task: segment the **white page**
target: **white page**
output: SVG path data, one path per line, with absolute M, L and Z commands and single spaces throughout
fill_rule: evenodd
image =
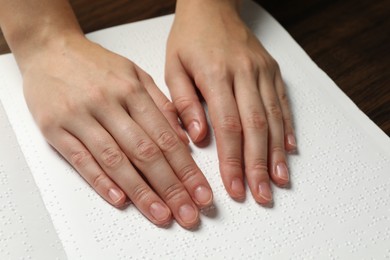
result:
M 292 185 L 290 189 L 273 188 L 275 204 L 273 208 L 265 208 L 256 204 L 248 192 L 247 200 L 242 204 L 231 200 L 226 193 L 219 175 L 215 142 L 202 149 L 192 146 L 193 156 L 214 189 L 216 210 L 213 216 L 202 216 L 200 229 L 194 231 L 184 230 L 175 223 L 168 229 L 156 228 L 131 206 L 124 210 L 114 209 L 100 198 L 45 142 L 34 123 L 25 105 L 22 93 L 22 82 L 12 57 L 7 55 L 0 58 L 0 96 L 27 161 L 69 259 L 223 259 L 293 258 L 297 259 L 316 258 L 390 258 L 390 139 L 357 108 L 322 71 L 318 68 L 280 25 L 261 8 L 250 2 L 246 2 L 243 14 L 248 23 L 274 58 L 278 61 L 289 92 L 294 116 L 300 153 L 289 157 Z M 163 78 L 165 43 L 174 16 L 160 18 L 117 27 L 89 34 L 89 38 L 118 53 L 131 59 L 152 75 L 158 85 L 168 94 Z
M 0 151 L 0 259 L 67 259 L 60 241 L 53 226 L 52 222 L 43 202 L 38 189 L 30 172 L 5 113 L 0 102 L 0 142 L 1 146 Z

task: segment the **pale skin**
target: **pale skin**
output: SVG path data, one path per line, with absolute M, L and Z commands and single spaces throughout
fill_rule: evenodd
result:
M 165 78 L 172 97 L 172 103 L 163 95 L 148 74 L 131 61 L 107 50 L 85 38 L 67 0 L 0 0 L 0 25 L 17 61 L 23 77 L 25 98 L 31 112 L 46 139 L 106 201 L 117 207 L 124 206 L 127 197 L 153 224 L 164 226 L 173 218 L 184 228 L 193 228 L 199 223 L 199 210 L 211 206 L 213 202 L 212 190 L 203 174 L 190 155 L 187 136 L 177 121 L 179 117 L 193 142 L 200 143 L 208 132 L 205 114 L 196 92 L 197 88 L 206 101 L 216 138 L 221 177 L 226 190 L 233 199 L 241 200 L 245 198 L 245 178 L 253 197 L 260 205 L 272 202 L 271 179 L 279 186 L 285 186 L 290 182 L 285 153 L 296 149 L 296 145 L 285 88 L 277 64 L 241 20 L 238 14 L 239 0 L 178 0 L 175 19 L 167 45 Z

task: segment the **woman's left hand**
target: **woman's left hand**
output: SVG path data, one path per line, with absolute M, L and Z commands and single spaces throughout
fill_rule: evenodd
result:
M 269 182 L 270 178 L 281 187 L 289 183 L 289 176 L 285 152 L 296 150 L 296 145 L 287 96 L 278 65 L 262 45 L 241 20 L 238 14 L 238 5 L 237 1 L 193 0 L 178 0 L 175 20 L 168 40 L 166 66 L 166 80 L 173 100 L 181 119 L 191 138 L 196 143 L 202 141 L 208 132 L 205 114 L 197 95 L 196 88 L 200 91 L 207 103 L 212 125 L 215 132 L 221 176 L 225 187 L 232 198 L 242 200 L 245 196 L 244 174 L 254 199 L 259 203 L 266 204 L 272 201 L 272 193 Z

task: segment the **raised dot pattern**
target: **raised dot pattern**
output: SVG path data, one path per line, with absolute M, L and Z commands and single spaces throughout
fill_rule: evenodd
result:
M 18 145 L 15 137 L 1 104 L 0 102 L 0 142 L 1 146 L 0 153 L 0 259 L 66 259 L 65 253 L 41 198 L 39 191 L 29 170 Z
M 319 259 L 390 258 L 389 244 L 390 238 L 390 149 L 390 140 L 373 127 L 366 127 L 371 123 L 350 103 L 330 80 L 307 58 L 303 52 L 267 13 L 251 3 L 246 3 L 244 15 L 267 49 L 279 63 L 291 100 L 300 154 L 288 156 L 292 183 L 290 189 L 273 188 L 275 204 L 270 208 L 264 208 L 255 203 L 248 192 L 246 201 L 242 203 L 233 202 L 225 192 L 219 173 L 214 136 L 210 135 L 210 143 L 206 148 L 191 147 L 193 156 L 213 187 L 216 209 L 202 216 L 199 228 L 193 231 L 184 230 L 174 223 L 169 228 L 158 228 L 151 224 L 132 205 L 122 210 L 115 209 L 102 200 L 78 175 L 74 170 L 47 145 L 32 120 L 23 101 L 20 78 L 16 75 L 2 80 L 1 97 L 28 163 L 69 259 L 279 259 Z M 165 94 L 170 95 L 163 79 L 165 43 L 173 17 L 169 16 L 119 27 L 89 35 L 90 39 L 132 60 L 152 75 L 156 83 Z M 13 222 L 5 217 L 4 223 Z M 7 182 L 0 177 L 1 184 Z

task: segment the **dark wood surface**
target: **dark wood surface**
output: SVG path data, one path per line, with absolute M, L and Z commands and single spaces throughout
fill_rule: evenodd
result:
M 364 112 L 390 137 L 390 5 L 390 1 L 386 0 L 309 0 L 295 1 L 281 0 L 277 1 L 255 0 L 261 4 L 282 24 L 311 57 Z M 170 0 L 70 0 L 83 29 L 86 33 L 99 29 L 162 15 L 174 12 L 175 0 Z M 0 35 L 0 54 L 9 52 L 1 33 Z

